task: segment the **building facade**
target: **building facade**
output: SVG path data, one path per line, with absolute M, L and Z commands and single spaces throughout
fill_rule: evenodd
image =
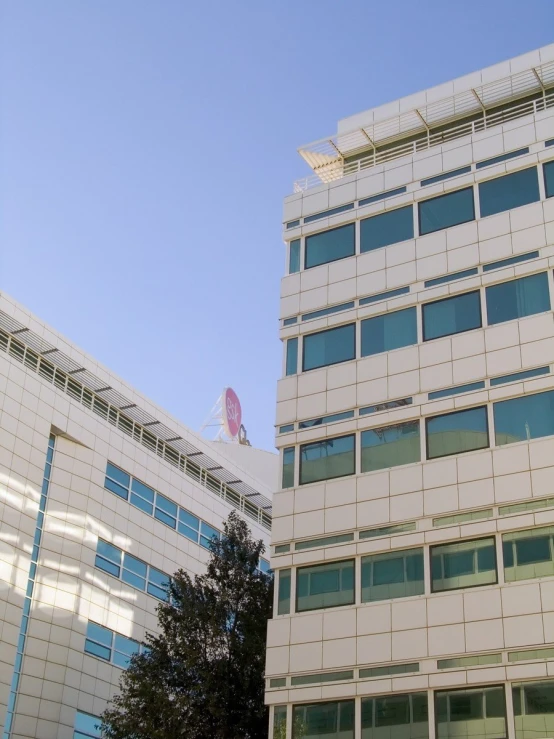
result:
M 418 739 L 554 737 L 554 68 L 554 45 L 338 122 L 337 135 L 299 150 L 313 170 L 284 202 L 287 273 L 282 282 L 280 335 L 284 345 L 283 376 L 278 385 L 276 438 L 282 461 L 281 487 L 273 499 L 272 563 L 277 583 L 273 617 L 268 632 L 266 697 L 271 707 L 271 739 Z
M 157 632 L 156 606 L 165 596 L 168 577 L 180 567 L 193 574 L 204 571 L 211 537 L 218 536 L 231 510 L 238 510 L 250 526 L 254 536 L 268 542 L 271 523 L 271 496 L 277 476 L 277 456 L 260 450 L 209 441 L 192 432 L 5 295 L 0 295 L 0 735 L 5 739 L 81 739 L 98 736 L 97 720 L 117 687 L 121 672 L 147 632 Z M 260 569 L 269 569 L 269 561 L 261 560 Z

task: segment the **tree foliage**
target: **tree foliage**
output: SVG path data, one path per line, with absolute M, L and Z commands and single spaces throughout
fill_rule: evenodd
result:
M 264 551 L 263 543 L 252 538 L 248 525 L 233 511 L 224 526 L 224 533 L 220 541 L 212 539 L 211 554 L 206 573 L 192 578 L 183 569 L 176 572 L 170 583 L 168 601 L 158 606 L 159 636 L 147 635 L 147 652 L 133 657 L 130 666 L 122 673 L 119 692 L 102 715 L 102 735 L 108 739 L 258 739 L 267 736 L 268 713 L 264 705 L 264 675 L 267 620 L 272 616 L 273 579 L 257 570 L 259 558 Z

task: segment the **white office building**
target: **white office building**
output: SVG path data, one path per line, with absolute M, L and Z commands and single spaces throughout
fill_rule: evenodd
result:
M 277 440 L 282 462 L 281 488 L 274 497 L 271 562 L 277 578 L 274 616 L 268 627 L 266 701 L 271 705 L 270 738 L 293 739 L 539 739 L 554 734 L 554 51 L 553 45 L 340 121 L 336 134 L 299 150 L 314 172 L 298 182 L 283 206 L 287 264 L 281 292 L 280 335 L 284 346 L 283 376 L 278 385 Z
M 168 577 L 180 567 L 193 574 L 204 571 L 211 537 L 218 536 L 230 511 L 239 510 L 256 537 L 268 542 L 271 523 L 271 496 L 277 477 L 278 460 L 274 454 L 235 444 L 209 441 L 190 430 L 5 295 L 0 295 L 0 735 L 5 739 L 81 739 L 100 736 L 95 727 L 108 699 L 115 693 L 122 670 L 146 633 L 157 632 L 156 606 L 165 596 Z M 261 560 L 260 569 L 269 569 L 269 561 Z

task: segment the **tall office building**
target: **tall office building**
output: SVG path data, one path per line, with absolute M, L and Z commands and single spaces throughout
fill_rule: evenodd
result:
M 277 440 L 282 462 L 281 488 L 274 498 L 272 565 L 277 577 L 274 617 L 269 625 L 267 657 L 267 700 L 271 707 L 270 737 L 313 739 L 554 738 L 554 45 L 339 121 L 337 134 L 299 150 L 314 173 L 296 184 L 284 207 L 284 238 L 287 244 L 287 274 L 282 280 L 280 333 L 284 347 L 283 376 L 278 385 Z
M 192 574 L 204 571 L 210 538 L 218 535 L 230 511 L 237 509 L 249 524 L 254 536 L 268 541 L 271 522 L 270 498 L 277 476 L 277 456 L 250 447 L 208 441 L 191 431 L 6 296 L 0 294 L 0 735 L 5 739 L 81 739 L 98 736 L 97 718 L 116 689 L 120 674 L 146 634 L 157 632 L 156 606 L 164 596 L 168 576 L 181 567 Z M 266 570 L 270 564 L 263 559 L 259 567 Z

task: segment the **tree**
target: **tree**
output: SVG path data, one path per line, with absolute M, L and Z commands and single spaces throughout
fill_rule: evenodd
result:
M 147 651 L 134 656 L 120 680 L 120 690 L 102 716 L 102 736 L 110 739 L 260 739 L 268 734 L 268 712 L 264 705 L 264 675 L 267 620 L 271 617 L 273 594 L 273 578 L 257 570 L 260 555 L 265 551 L 263 543 L 252 538 L 248 525 L 233 511 L 225 524 L 221 540 L 212 539 L 210 560 L 205 574 L 192 577 L 180 569 L 170 581 L 168 601 L 158 606 L 159 636 L 148 635 L 146 641 Z

